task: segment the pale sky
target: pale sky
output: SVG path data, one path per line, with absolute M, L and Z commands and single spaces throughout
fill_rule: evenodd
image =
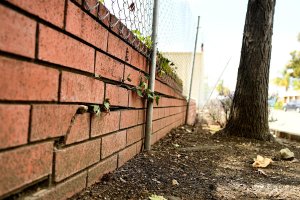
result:
M 225 84 L 233 90 L 235 88 L 235 84 L 239 62 L 242 41 L 243 31 L 248 0 L 187 0 L 191 3 L 194 13 L 201 16 L 200 23 L 201 28 L 199 37 L 200 39 L 199 43 L 204 42 L 205 46 L 205 61 L 206 71 L 208 78 L 209 85 L 214 85 L 226 64 L 231 57 L 231 60 L 222 78 Z M 300 31 L 300 0 L 277 0 L 275 10 L 272 45 L 272 54 L 270 78 L 274 77 L 284 68 L 285 64 L 289 61 L 290 57 L 289 53 L 294 50 L 300 50 L 300 44 L 297 40 L 297 36 Z

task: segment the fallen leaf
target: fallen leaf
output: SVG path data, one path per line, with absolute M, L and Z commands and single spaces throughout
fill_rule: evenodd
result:
M 161 184 L 160 180 L 159 182 L 155 177 L 154 179 L 151 180 L 155 182 L 157 182 L 155 183 Z
M 172 185 L 179 185 L 178 181 L 174 179 L 172 181 Z
M 158 196 L 158 195 L 153 194 L 148 198 L 151 200 L 168 200 L 162 196 Z
M 268 166 L 272 161 L 273 163 L 272 159 L 268 158 L 265 158 L 259 155 L 256 156 L 258 157 L 254 159 L 254 163 L 251 165 L 254 167 L 260 167 L 264 168 Z
M 121 182 L 126 183 L 127 181 L 120 177 Z
M 172 144 L 176 147 L 179 147 L 181 145 L 176 144 Z

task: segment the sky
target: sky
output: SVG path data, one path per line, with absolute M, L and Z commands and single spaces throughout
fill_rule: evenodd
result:
M 217 80 L 229 60 L 229 64 L 220 80 L 224 80 L 224 85 L 233 90 L 235 87 L 241 49 L 244 25 L 248 0 L 187 0 L 191 6 L 193 13 L 200 16 L 199 44 L 203 42 L 204 43 L 205 69 L 208 79 L 209 86 L 215 85 Z M 275 9 L 272 44 L 272 50 L 270 72 L 270 77 L 271 79 L 279 75 L 281 71 L 290 59 L 290 52 L 294 50 L 300 50 L 300 44 L 297 40 L 297 36 L 300 31 L 300 0 L 277 0 Z

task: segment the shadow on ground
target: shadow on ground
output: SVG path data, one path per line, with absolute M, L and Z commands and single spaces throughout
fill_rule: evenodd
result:
M 296 158 L 300 158 L 300 143 L 279 142 L 262 142 L 254 140 L 237 138 L 212 138 L 210 132 L 203 129 L 199 125 L 195 127 L 181 127 L 172 131 L 162 140 L 153 146 L 152 152 L 140 154 L 112 174 L 105 175 L 99 183 L 97 183 L 71 198 L 74 199 L 147 199 L 154 194 L 162 196 L 167 199 L 173 200 L 188 199 L 296 199 L 300 199 L 300 162 L 296 160 L 292 161 L 283 161 L 278 158 L 278 153 L 280 149 L 287 147 L 294 152 Z M 266 168 L 261 171 L 252 167 L 253 159 L 258 155 L 273 158 L 274 162 Z

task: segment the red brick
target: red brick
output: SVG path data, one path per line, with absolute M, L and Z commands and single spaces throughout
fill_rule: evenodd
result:
M 143 108 L 145 107 L 145 103 L 146 103 L 145 99 L 144 99 L 139 96 L 138 95 L 135 91 L 130 91 L 129 94 L 129 107 L 138 108 Z
M 85 171 L 61 183 L 54 186 L 49 189 L 44 189 L 37 192 L 28 198 L 28 199 L 33 200 L 38 200 L 36 199 L 43 200 L 64 200 L 71 197 L 75 194 L 79 192 L 86 187 L 87 172 Z
M 63 72 L 62 74 L 61 93 L 61 101 L 64 102 L 78 102 L 95 103 L 99 104 L 103 103 L 104 95 L 104 84 L 103 82 L 96 79 L 77 74 L 72 73 L 68 72 Z
M 119 130 L 120 112 L 118 111 L 112 111 L 114 112 L 106 113 L 101 113 L 101 115 L 99 116 L 93 116 L 92 118 L 91 133 L 92 137 L 98 136 L 100 135 L 104 135 L 104 134 Z
M 138 121 L 138 110 L 123 110 L 122 112 L 121 110 L 121 114 L 120 127 L 121 129 L 137 125 Z
M 1 26 L 0 35 L 0 50 L 33 58 L 35 55 L 35 44 L 36 26 L 36 22 L 10 9 L 0 5 L 0 28 Z
M 132 127 L 134 128 L 127 129 L 127 145 L 133 144 L 134 143 L 140 140 L 141 140 L 144 130 L 143 126 L 141 124 L 140 126 Z
M 108 47 L 107 52 L 124 61 L 125 61 L 126 53 L 127 52 L 129 51 L 129 48 L 123 40 L 122 42 L 122 40 L 111 33 L 109 33 L 108 40 Z
M 73 146 L 67 148 L 56 150 L 55 155 L 55 181 L 58 182 L 79 171 L 99 161 L 100 159 L 100 139 L 96 140 L 90 141 Z
M 126 44 L 126 51 L 125 62 L 129 64 L 131 63 L 131 60 L 133 48 L 129 46 Z M 126 36 L 128 36 L 127 34 Z M 130 32 L 131 34 L 131 31 Z
M 159 118 L 161 118 L 165 117 L 165 109 L 163 108 L 159 108 Z
M 109 18 L 110 22 L 110 29 L 118 35 L 120 35 L 120 30 L 121 24 L 120 20 L 115 16 L 116 15 L 110 14 L 110 20 Z
M 138 124 L 140 124 L 145 123 L 146 119 L 146 110 L 138 110 Z
M 94 6 L 100 1 L 96 0 L 84 0 L 84 8 L 93 15 L 96 16 L 97 16 L 97 13 L 98 7 L 96 7 Z M 91 8 L 95 7 L 94 9 Z
M 27 143 L 28 134 L 29 120 L 29 114 L 30 106 L 28 105 L 12 105 L 0 104 L 0 138 L 0 149 L 21 145 Z
M 0 100 L 25 100 L 48 101 L 52 101 L 57 100 L 58 92 L 58 88 L 59 72 L 53 69 L 40 66 L 32 63 L 20 61 L 13 59 L 2 57 L 0 57 L 0 68 L 1 72 L 0 87 Z
M 89 186 L 95 183 L 95 182 L 99 182 L 103 175 L 113 171 L 117 168 L 117 155 L 116 155 L 104 160 L 92 167 L 88 170 L 88 178 L 87 182 L 88 186 Z
M 160 98 L 160 99 L 158 107 L 162 107 L 171 106 L 172 105 L 171 100 L 172 99 L 166 98 L 162 97 L 164 98 Z
M 40 24 L 39 29 L 40 29 L 39 36 L 39 47 L 38 58 L 42 60 L 47 61 L 69 67 L 89 72 L 94 73 L 94 56 L 95 50 L 92 48 L 64 34 L 56 31 L 50 28 Z
M 89 138 L 90 122 L 90 114 L 86 113 L 84 114 L 77 114 L 69 133 L 66 140 L 66 144 L 70 144 L 72 143 L 81 141 Z
M 108 28 L 109 26 L 110 13 L 109 11 L 104 5 L 100 3 L 98 13 L 98 19 L 100 19 Z
M 144 61 L 144 56 L 135 50 L 133 49 L 131 53 L 132 53 L 131 56 L 131 65 L 132 65 L 144 71 L 146 70 L 146 67 Z
M 132 85 L 138 86 L 140 82 L 140 80 L 142 76 L 142 74 L 138 71 L 126 65 L 125 64 L 125 68 L 124 75 L 125 83 Z M 127 80 L 128 75 L 130 77 L 131 81 L 131 82 Z
M 10 0 L 8 1 L 23 9 L 53 24 L 62 28 L 63 27 L 64 13 L 65 1 L 59 0 L 50 0 L 52 1 L 44 0 L 34 0 L 36 1 L 28 0 Z
M 45 142 L 47 143 L 42 143 L 28 146 L 19 148 L 13 150 L 2 152 L 0 154 L 0 161 L 1 165 L 0 170 L 0 178 L 1 182 L 6 184 L 0 184 L 0 196 L 17 189 L 27 184 L 45 177 L 51 173 L 52 165 L 52 160 L 53 142 Z
M 159 118 L 159 108 L 154 108 L 153 111 L 153 119 L 151 120 L 155 120 Z
M 137 154 L 143 151 L 143 141 L 140 141 L 136 143 L 136 150 Z
M 83 11 L 78 7 L 72 3 L 69 3 L 68 6 L 66 24 L 66 30 L 71 33 L 77 36 L 91 44 L 105 51 L 106 51 L 107 47 L 107 43 L 108 31 L 100 24 Z
M 128 160 L 132 159 L 135 155 L 137 155 L 136 149 L 136 145 L 131 145 L 133 146 L 128 147 L 120 152 L 119 151 L 118 167 L 120 167 L 125 164 Z
M 152 145 L 156 143 L 157 141 L 157 133 L 153 133 L 151 136 L 150 143 Z
M 124 66 L 125 65 L 120 62 L 102 53 L 98 52 L 97 52 L 96 56 L 95 73 L 101 75 L 99 76 L 118 81 L 121 81 L 123 78 Z
M 161 83 L 157 80 L 155 80 L 155 90 L 156 92 L 160 92 L 160 87 Z
M 75 114 L 78 106 L 74 105 L 53 105 L 45 104 L 43 105 L 33 105 L 32 109 L 32 113 L 31 132 L 30 141 L 34 141 L 66 135 L 68 129 L 71 123 L 72 118 Z
M 107 157 L 118 151 L 126 146 L 126 130 L 125 130 L 106 136 L 105 135 L 102 139 L 102 144 L 101 157 L 102 159 Z
M 165 117 L 168 117 L 170 114 L 170 108 L 164 108 L 165 112 L 164 110 L 165 113 Z
M 106 91 L 105 98 L 109 98 L 110 102 L 110 104 L 114 106 L 118 106 L 127 107 L 128 105 L 128 91 L 127 89 L 116 86 L 117 85 L 106 84 Z
M 164 128 L 157 132 L 157 140 L 159 140 L 164 137 L 165 137 L 168 132 L 169 132 L 170 128 L 168 126 Z
M 75 0 L 75 2 L 77 2 L 81 7 L 82 3 L 82 0 Z
M 154 133 L 161 129 L 162 125 L 162 121 L 164 120 L 157 120 L 155 121 L 154 121 L 152 125 L 153 125 L 153 129 L 152 132 Z M 163 124 L 164 126 L 168 124 Z

